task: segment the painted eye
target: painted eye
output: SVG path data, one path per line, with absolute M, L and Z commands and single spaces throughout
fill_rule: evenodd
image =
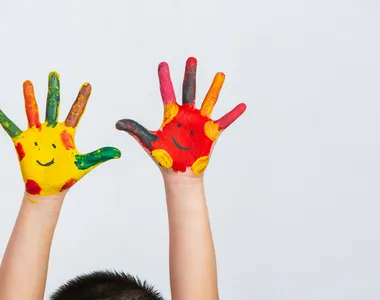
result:
M 178 122 L 177 127 L 181 127 L 182 125 L 183 124 L 179 123 Z
M 194 133 L 193 129 L 192 131 L 191 129 L 190 134 L 193 135 Z
M 56 148 L 56 145 L 54 144 L 52 144 L 53 148 Z
M 38 143 L 36 142 L 34 142 L 35 146 L 38 146 Z

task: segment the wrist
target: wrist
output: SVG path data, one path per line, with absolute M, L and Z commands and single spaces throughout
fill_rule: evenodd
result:
M 37 195 L 33 195 L 25 191 L 24 196 L 24 201 L 25 203 L 34 205 L 42 208 L 45 209 L 45 208 L 50 209 L 60 208 L 66 195 L 67 191 L 62 192 L 58 194 L 52 195 L 43 196 Z
M 166 186 L 175 187 L 182 187 L 203 186 L 204 181 L 203 174 L 199 176 L 194 176 L 187 171 L 182 173 L 178 172 L 163 172 L 163 179 Z

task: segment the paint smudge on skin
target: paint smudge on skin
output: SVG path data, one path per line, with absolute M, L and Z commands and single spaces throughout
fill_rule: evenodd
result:
M 77 180 L 72 178 L 70 179 L 62 186 L 60 190 L 61 192 L 72 187 L 77 181 Z
M 127 132 L 136 138 L 145 149 L 149 151 L 158 164 L 165 168 L 171 169 L 176 172 L 185 172 L 190 166 L 195 176 L 203 173 L 207 166 L 209 161 L 209 156 L 214 143 L 217 139 L 223 129 L 227 128 L 231 124 L 246 110 L 246 104 L 240 104 L 234 109 L 228 113 L 223 117 L 216 121 L 211 120 L 210 116 L 217 101 L 226 76 L 220 72 L 215 75 L 213 82 L 203 102 L 200 110 L 195 108 L 196 90 L 196 81 L 197 59 L 190 57 L 186 63 L 183 85 L 182 98 L 182 107 L 176 102 L 168 65 L 165 62 L 160 64 L 158 70 L 161 95 L 164 106 L 164 118 L 160 129 L 156 131 L 150 131 L 136 121 L 129 119 L 124 119 L 117 122 L 116 128 Z
M 38 183 L 33 180 L 27 180 L 26 183 L 26 191 L 30 194 L 35 195 L 39 195 L 42 189 L 41 188 Z
M 26 199 L 32 204 L 38 204 L 38 201 L 37 200 L 33 200 L 29 198 Z
M 21 160 L 25 157 L 25 153 L 21 143 L 17 143 L 16 148 L 15 146 L 19 159 L 19 161 L 23 161 Z
M 61 139 L 66 149 L 67 150 L 76 148 L 75 147 L 74 140 L 72 135 L 65 130 L 61 134 Z

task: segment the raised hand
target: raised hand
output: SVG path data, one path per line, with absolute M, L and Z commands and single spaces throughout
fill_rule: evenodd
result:
M 150 131 L 135 121 L 130 119 L 119 120 L 116 125 L 117 129 L 125 131 L 134 136 L 147 151 L 156 161 L 159 165 L 165 169 L 170 169 L 176 172 L 184 172 L 190 168 L 194 175 L 201 175 L 204 171 L 208 164 L 211 151 L 213 146 L 221 132 L 234 122 L 246 110 L 246 105 L 242 103 L 218 120 L 211 120 L 210 117 L 217 100 L 224 81 L 225 75 L 222 73 L 217 73 L 200 109 L 195 108 L 196 84 L 196 76 L 197 62 L 195 58 L 190 57 L 186 62 L 186 66 L 183 84 L 182 105 L 177 103 L 170 75 L 168 64 L 164 62 L 159 65 L 158 70 L 162 100 L 164 105 L 164 119 L 160 128 L 156 131 Z
M 49 76 L 49 83 L 46 108 L 46 121 L 42 124 L 40 123 L 39 112 L 34 93 L 34 88 L 30 81 L 24 82 L 23 87 L 26 113 L 29 125 L 27 130 L 21 131 L 0 109 L 0 124 L 13 140 L 17 152 L 24 181 L 26 186 L 26 190 L 29 194 L 45 196 L 57 194 L 68 189 L 95 167 L 101 163 L 122 156 L 118 149 L 110 147 L 105 147 L 87 154 L 80 154 L 75 145 L 75 132 L 84 111 L 91 92 L 91 85 L 86 83 L 82 86 L 74 103 L 64 122 L 58 123 L 60 96 L 60 82 L 58 73 L 52 72 Z

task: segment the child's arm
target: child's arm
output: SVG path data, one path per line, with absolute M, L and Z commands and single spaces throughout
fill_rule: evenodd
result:
M 217 276 L 214 249 L 203 186 L 203 173 L 209 162 L 212 150 L 219 135 L 239 117 L 246 109 L 245 104 L 240 104 L 218 120 L 212 120 L 210 117 L 224 81 L 224 73 L 217 73 L 200 109 L 195 108 L 196 78 L 197 62 L 195 58 L 189 58 L 186 64 L 182 95 L 182 106 L 177 102 L 167 63 L 161 63 L 158 69 L 161 94 L 164 106 L 164 117 L 161 127 L 156 131 L 150 131 L 132 119 L 124 119 L 117 122 L 116 128 L 125 131 L 134 136 L 160 167 L 164 177 L 167 199 L 170 227 L 170 271 L 172 295 L 173 300 L 218 300 Z
M 40 123 L 39 112 L 32 83 L 28 80 L 23 85 L 28 128 L 23 131 L 0 110 L 0 124 L 11 138 L 17 151 L 26 191 L 14 229 L 0 269 L 0 300 L 42 300 L 45 287 L 50 248 L 53 235 L 65 193 L 85 175 L 103 162 L 120 157 L 120 152 L 117 148 L 105 147 L 87 154 L 80 154 L 75 145 L 75 135 L 77 126 L 82 116 L 91 92 L 91 86 L 87 83 L 82 86 L 74 103 L 64 122 L 59 122 L 60 88 L 60 82 L 58 73 L 52 72 L 49 76 L 49 82 L 46 109 L 45 123 Z
M 213 241 L 204 191 L 203 178 L 190 178 L 183 176 L 164 176 L 169 221 L 170 243 L 170 270 L 172 299 L 188 300 L 195 299 L 201 299 L 214 300 L 218 299 L 218 291 L 216 261 Z
M 58 219 L 65 193 L 52 196 L 38 197 L 25 193 L 19 213 L 0 268 L 0 300 L 42 300 L 44 295 L 49 259 L 51 245 L 53 236 Z M 38 204 L 32 203 L 38 200 Z

